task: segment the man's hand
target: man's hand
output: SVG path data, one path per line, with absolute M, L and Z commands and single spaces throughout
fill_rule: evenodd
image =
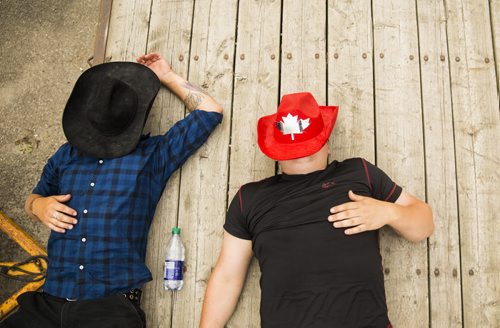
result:
M 150 68 L 158 77 L 163 85 L 176 95 L 185 105 L 190 112 L 196 109 L 207 111 L 223 113 L 222 107 L 209 95 L 202 89 L 192 84 L 174 72 L 169 64 L 159 53 L 149 53 L 141 56 L 137 58 L 137 62 Z
M 152 70 L 158 77 L 162 83 L 168 83 L 170 73 L 174 73 L 171 67 L 167 61 L 158 53 L 152 53 L 146 54 L 141 56 L 137 58 L 137 62 L 146 66 Z
M 377 200 L 370 197 L 359 196 L 350 190 L 348 195 L 352 202 L 345 203 L 334 207 L 330 209 L 331 214 L 328 218 L 335 228 L 350 228 L 345 230 L 345 234 L 350 235 L 360 233 L 366 231 L 375 230 L 379 229 L 390 222 L 393 216 L 391 208 L 393 204 Z
M 60 195 L 45 197 L 38 197 L 33 199 L 31 205 L 31 211 L 38 219 L 52 230 L 63 234 L 67 229 L 72 229 L 73 225 L 77 223 L 77 220 L 73 217 L 78 214 L 75 210 L 63 204 L 71 199 L 70 193 L 65 195 Z

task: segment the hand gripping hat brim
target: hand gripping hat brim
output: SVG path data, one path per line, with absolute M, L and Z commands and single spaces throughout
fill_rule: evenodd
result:
M 155 73 L 146 66 L 131 62 L 112 62 L 94 66 L 86 71 L 79 77 L 67 102 L 63 115 L 63 129 L 69 143 L 87 155 L 99 158 L 113 158 L 123 156 L 134 150 L 139 140 L 148 115 L 161 84 Z
M 312 94 L 306 92 L 293 94 L 283 96 L 282 100 L 278 108 L 277 113 L 259 118 L 257 129 L 258 137 L 258 144 L 262 152 L 267 156 L 275 160 L 289 160 L 309 156 L 320 150 L 328 140 L 337 119 L 338 110 L 338 106 L 318 106 Z M 295 133 L 290 133 L 291 130 L 295 130 Z

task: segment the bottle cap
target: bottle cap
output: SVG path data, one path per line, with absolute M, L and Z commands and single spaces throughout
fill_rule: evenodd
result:
M 177 227 L 173 227 L 175 228 L 172 228 L 172 234 L 176 234 L 179 235 L 181 230 L 181 229 Z

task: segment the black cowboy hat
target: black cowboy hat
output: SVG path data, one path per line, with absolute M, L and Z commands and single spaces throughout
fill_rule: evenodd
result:
M 131 62 L 112 62 L 94 66 L 83 73 L 78 79 L 64 109 L 63 118 L 63 129 L 69 143 L 84 153 L 97 158 L 111 158 L 123 156 L 134 150 L 139 140 L 151 107 L 160 87 L 160 81 L 154 72 L 146 66 Z

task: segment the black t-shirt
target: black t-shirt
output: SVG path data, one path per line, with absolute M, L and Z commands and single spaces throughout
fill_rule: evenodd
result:
M 378 240 L 378 231 L 371 231 L 349 236 L 344 234 L 344 229 L 334 228 L 327 219 L 330 207 L 349 202 L 348 191 L 386 201 L 395 202 L 403 190 L 382 171 L 360 157 L 339 162 L 334 161 L 326 169 L 302 175 L 278 175 L 242 186 L 230 204 L 224 228 L 229 233 L 238 238 L 251 240 L 254 253 L 259 262 L 261 273 L 261 324 L 263 328 L 274 327 L 329 327 L 387 327 L 389 323 L 385 298 L 384 284 Z

